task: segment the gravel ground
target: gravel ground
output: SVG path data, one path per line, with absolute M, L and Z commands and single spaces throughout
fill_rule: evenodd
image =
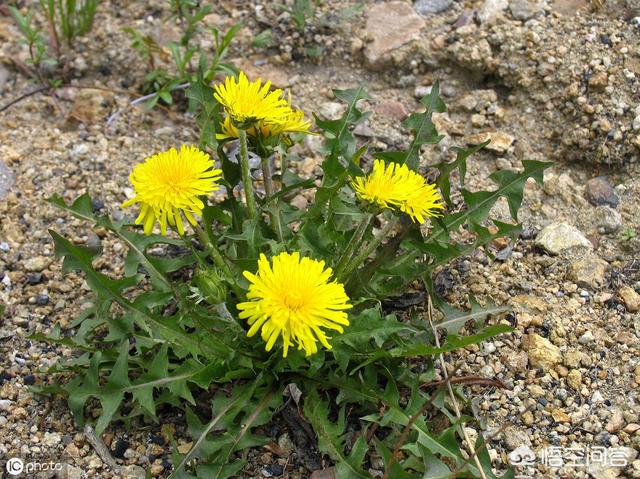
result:
M 291 88 L 296 104 L 330 118 L 342 112 L 330 89 L 366 85 L 373 99 L 363 106 L 374 114 L 356 133 L 376 149 L 396 149 L 407 144 L 409 136 L 399 124 L 438 78 L 450 111 L 436 116 L 438 129 L 447 136 L 440 146 L 424 154 L 425 166 L 447 157 L 447 147 L 492 138 L 491 147 L 470 161 L 469 188 L 489 187 L 486 178 L 493 170 L 517 168 L 521 158 L 555 160 L 544 187 L 528 184 L 520 218 L 525 227 L 520 239 L 512 244 L 501 240 L 440 272 L 442 291 L 450 302 L 465 306 L 469 294 L 512 307 L 515 332 L 447 357 L 452 369 L 502 380 L 508 389 L 469 388 L 475 411 L 486 427 L 468 432 L 488 436 L 496 469 L 503 469 L 511 451 L 538 453 L 534 470 L 520 469 L 526 477 L 596 478 L 640 477 L 640 235 L 630 239 L 629 231 L 640 231 L 639 127 L 640 14 L 631 2 L 607 2 L 598 10 L 578 0 L 528 2 L 421 0 L 410 2 L 364 2 L 323 1 L 302 32 L 296 28 L 289 14 L 271 3 L 221 1 L 206 21 L 225 28 L 240 20 L 244 25 L 229 60 L 249 73 L 270 78 L 279 86 Z M 106 274 L 121 275 L 125 250 L 116 240 L 50 208 L 43 200 L 56 192 L 68 201 L 90 190 L 95 208 L 121 215 L 118 205 L 132 193 L 126 179 L 133 165 L 155 151 L 198 139 L 194 123 L 180 108 L 156 109 L 127 108 L 110 128 L 105 126 L 108 115 L 126 106 L 131 96 L 118 91 L 62 88 L 56 101 L 47 96 L 31 96 L 0 115 L 0 300 L 8 307 L 0 325 L 0 458 L 21 457 L 27 460 L 65 464 L 58 477 L 143 477 L 147 468 L 153 477 L 164 477 L 170 469 L 167 432 L 175 431 L 180 449 L 190 446 L 181 417 L 167 417 L 162 424 L 113 425 L 102 438 L 124 472 L 114 473 L 75 426 L 64 401 L 32 395 L 27 387 L 50 382 L 42 370 L 69 351 L 25 339 L 35 331 L 47 332 L 56 324 L 65 329 L 92 298 L 82 276 L 62 275 L 47 229 L 52 228 L 80 244 L 102 243 L 105 252 L 98 265 Z M 73 84 L 136 92 L 146 72 L 121 29 L 128 25 L 163 39 L 178 38 L 179 28 L 167 21 L 166 5 L 158 1 L 122 2 L 105 0 L 100 6 L 93 35 L 79 41 L 71 58 Z M 276 424 L 271 432 L 278 447 L 251 451 L 243 477 L 309 477 L 313 468 L 298 456 L 285 426 Z M 11 20 L 0 14 L 0 105 L 34 87 L 12 67 L 12 58 L 25 59 L 26 51 Z M 623 455 L 628 467 L 553 467 L 540 463 L 542 450 L 560 446 L 567 448 L 600 448 Z M 301 174 L 314 175 L 320 160 L 318 139 L 311 136 L 300 151 L 303 160 L 296 165 Z M 274 47 L 258 48 L 251 46 L 255 34 L 270 28 Z M 499 202 L 494 212 L 498 218 L 508 216 L 507 204 Z M 212 47 L 211 37 L 198 37 L 205 50 Z

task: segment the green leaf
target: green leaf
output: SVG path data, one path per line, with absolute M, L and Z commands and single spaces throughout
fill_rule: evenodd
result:
M 450 180 L 451 173 L 456 169 L 459 171 L 460 183 L 463 188 L 465 182 L 467 166 L 466 162 L 469 156 L 486 147 L 491 142 L 488 140 L 480 145 L 476 145 L 466 149 L 455 147 L 453 149 L 456 153 L 456 159 L 452 162 L 448 162 L 441 163 L 436 166 L 440 173 L 436 180 L 436 184 L 448 205 L 451 207 L 450 190 L 451 189 Z
M 510 326 L 500 324 L 486 327 L 481 332 L 471 335 L 464 336 L 452 335 L 448 336 L 443 344 L 439 347 L 426 344 L 416 344 L 395 348 L 390 351 L 390 354 L 395 357 L 402 357 L 407 358 L 411 357 L 430 356 L 448 352 L 468 346 L 472 344 L 476 344 L 498 335 L 513 331 Z
M 438 134 L 432 120 L 432 116 L 434 112 L 442 112 L 446 111 L 446 107 L 439 95 L 439 82 L 436 81 L 432 87 L 430 94 L 422 98 L 420 101 L 426 108 L 425 112 L 421 113 L 412 113 L 402 124 L 413 132 L 414 138 L 404 158 L 404 162 L 412 169 L 417 170 L 419 163 L 420 146 L 427 144 L 436 144 L 441 141 L 444 136 Z
M 499 198 L 506 196 L 511 208 L 513 204 L 515 211 L 511 209 L 513 220 L 517 220 L 517 211 L 516 204 L 519 208 L 522 198 L 522 193 L 527 180 L 531 177 L 537 181 L 542 182 L 543 171 L 554 163 L 529 160 L 523 160 L 524 169 L 521 173 L 509 172 L 506 176 L 502 170 L 498 176 L 491 175 L 491 179 L 498 183 L 498 187 L 492 191 L 481 191 L 473 193 L 463 189 L 462 192 L 468 207 L 463 212 L 447 215 L 443 219 L 443 227 L 436 229 L 428 239 L 429 242 L 448 241 L 448 231 L 454 231 L 467 222 L 479 224 L 486 220 L 489 212 Z
M 261 231 L 262 224 L 259 217 L 252 220 L 248 219 L 243 222 L 241 234 L 228 234 L 224 236 L 226 238 L 246 243 L 247 249 L 247 257 L 252 259 L 257 258 L 262 246 L 267 242 Z
M 191 106 L 190 111 L 197 111 L 196 120 L 200 129 L 200 148 L 208 147 L 215 151 L 218 145 L 216 134 L 220 120 L 219 115 L 219 105 L 214 99 L 214 89 L 204 80 L 202 71 L 200 71 L 196 80 L 191 82 L 186 94 L 190 101 Z
M 354 354 L 364 355 L 379 350 L 392 337 L 403 332 L 412 332 L 416 331 L 409 325 L 401 322 L 393 315 L 382 316 L 377 307 L 363 311 L 354 317 L 350 317 L 350 325 L 346 327 L 344 333 L 339 335 L 332 339 L 332 347 L 331 352 L 334 356 L 341 370 L 346 371 L 349 363 L 354 358 Z
M 190 409 L 187 409 L 187 417 L 189 424 L 189 429 L 194 437 L 195 441 L 192 447 L 186 455 L 182 457 L 175 467 L 168 479 L 175 479 L 177 476 L 191 460 L 201 455 L 203 447 L 209 449 L 207 456 L 222 447 L 220 445 L 216 445 L 215 441 L 207 441 L 207 436 L 221 423 L 232 421 L 236 414 L 251 398 L 258 384 L 259 380 L 257 379 L 252 383 L 234 388 L 233 395 L 231 398 L 217 396 L 218 400 L 213 402 L 213 417 L 206 426 L 202 425 Z
M 252 46 L 255 48 L 266 48 L 272 45 L 273 39 L 273 35 L 271 29 L 266 29 L 256 35 L 252 41 Z
M 514 479 L 515 473 L 513 469 L 511 468 L 506 472 L 499 477 L 495 475 L 491 467 L 491 461 L 485 440 L 482 434 L 479 434 L 476 441 L 475 446 L 475 450 L 479 460 L 482 466 L 482 469 L 488 479 Z
M 68 394 L 68 404 L 78 425 L 82 426 L 84 422 L 84 406 L 89 398 L 93 396 L 100 391 L 100 387 L 98 386 L 99 368 L 102 356 L 100 350 L 91 356 L 90 366 L 83 375 L 76 377 L 63 387 Z
M 155 418 L 156 410 L 153 394 L 154 388 L 178 379 L 169 376 L 168 344 L 164 344 L 157 353 L 148 371 L 137 379 L 133 385 L 127 389 L 132 392 L 134 401 L 136 401 L 146 410 L 149 415 Z
M 130 385 L 128 374 L 129 343 L 125 341 L 121 346 L 119 355 L 106 384 L 102 392 L 99 397 L 102 408 L 101 414 L 95 426 L 95 433 L 99 436 L 103 433 L 115 413 L 118 409 L 124 397 L 123 389 Z
M 317 126 L 323 130 L 326 140 L 326 147 L 328 154 L 322 165 L 324 174 L 321 186 L 317 188 L 314 205 L 309 209 L 307 218 L 312 218 L 326 212 L 325 208 L 327 203 L 345 184 L 348 177 L 349 169 L 343 162 L 347 164 L 354 162 L 362 153 L 358 151 L 355 139 L 351 131 L 352 127 L 362 122 L 367 118 L 368 114 L 360 111 L 356 106 L 358 101 L 371 98 L 363 86 L 354 89 L 334 90 L 334 96 L 347 104 L 347 109 L 341 118 L 337 120 L 325 120 L 315 117 Z
M 442 311 L 445 316 L 441 322 L 435 323 L 435 328 L 444 329 L 450 334 L 456 334 L 468 321 L 473 320 L 476 325 L 480 325 L 488 316 L 502 313 L 509 310 L 509 307 L 500 306 L 496 306 L 493 302 L 489 301 L 487 306 L 483 307 L 478 304 L 472 296 L 470 299 L 471 307 L 471 311 L 467 312 L 458 310 L 444 303 L 438 304 L 438 308 Z
M 321 399 L 316 390 L 312 390 L 304 399 L 304 414 L 311 424 L 318 438 L 318 447 L 320 451 L 329 455 L 337 463 L 337 467 L 345 474 L 339 477 L 360 478 L 370 478 L 371 476 L 362 469 L 361 462 L 363 455 L 359 452 L 353 456 L 347 456 L 344 452 L 345 443 L 344 445 L 345 409 L 342 407 L 338 416 L 338 422 L 334 423 L 329 420 L 329 407 L 328 402 Z
M 210 470 L 212 479 L 223 479 L 229 477 L 229 468 L 231 455 L 234 451 L 256 446 L 266 444 L 268 440 L 252 436 L 250 432 L 253 428 L 267 423 L 272 418 L 272 414 L 275 409 L 280 406 L 282 394 L 276 395 L 275 391 L 266 394 L 255 406 L 251 408 L 251 412 L 247 417 L 242 419 L 242 425 L 231 434 L 229 434 L 230 439 L 223 449 L 217 456 L 217 461 L 219 464 L 217 472 L 213 467 Z
M 400 464 L 396 461 L 389 467 L 390 461 L 391 463 L 392 452 L 384 443 L 375 437 L 374 442 L 379 453 L 382 458 L 385 468 L 389 473 L 388 477 L 396 479 L 420 479 L 421 476 L 413 475 L 404 470 Z
M 149 334 L 156 333 L 163 339 L 177 342 L 193 355 L 198 355 L 204 352 L 216 354 L 209 344 L 200 342 L 184 332 L 172 321 L 165 318 L 161 320 L 144 309 L 124 298 L 120 293 L 121 289 L 135 285 L 140 279 L 136 277 L 119 280 L 113 280 L 98 272 L 92 267 L 90 255 L 83 249 L 72 244 L 54 231 L 50 230 L 56 246 L 56 256 L 65 256 L 65 264 L 73 269 L 82 270 L 86 275 L 87 281 L 94 291 L 119 304 L 132 313 L 138 325 Z
M 93 205 L 91 197 L 88 193 L 85 193 L 77 198 L 71 205 L 67 205 L 63 198 L 56 194 L 47 199 L 47 202 L 57 207 L 70 213 L 80 219 L 87 221 L 96 221 L 96 217 L 93 212 Z

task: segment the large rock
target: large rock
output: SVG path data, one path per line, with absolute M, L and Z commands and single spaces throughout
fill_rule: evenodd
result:
M 589 240 L 576 228 L 565 223 L 557 223 L 546 226 L 538 235 L 536 239 L 536 245 L 542 248 L 549 253 L 556 255 L 574 248 L 580 248 L 592 250 L 593 246 Z
M 525 351 L 527 351 L 530 365 L 534 367 L 539 367 L 545 370 L 553 369 L 552 368 L 561 362 L 562 358 L 559 348 L 551 343 L 548 339 L 544 338 L 537 334 L 533 333 L 523 337 L 522 342 L 522 346 Z
M 597 257 L 593 256 L 573 261 L 570 266 L 570 279 L 580 286 L 585 287 L 596 289 L 603 287 L 606 281 L 606 273 L 609 266 L 607 262 Z
M 424 26 L 424 20 L 407 3 L 398 1 L 376 4 L 370 9 L 366 23 L 366 34 L 369 41 L 364 51 L 366 66 L 373 70 L 381 70 L 393 63 L 393 54 L 402 47 L 419 38 L 421 30 Z

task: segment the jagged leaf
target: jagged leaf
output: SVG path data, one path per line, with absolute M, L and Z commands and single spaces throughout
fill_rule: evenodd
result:
M 454 161 L 441 163 L 436 166 L 440 173 L 436 180 L 436 184 L 448 205 L 451 206 L 450 191 L 451 190 L 450 177 L 451 173 L 457 168 L 459 172 L 460 182 L 461 187 L 464 187 L 467 168 L 466 162 L 468 157 L 487 146 L 491 142 L 488 140 L 485 142 L 466 149 L 457 147 L 451 149 L 456 152 L 456 158 Z
M 130 385 L 128 374 L 129 342 L 123 342 L 121 346 L 118 358 L 108 378 L 106 385 L 96 394 L 102 406 L 102 411 L 95 427 L 95 431 L 98 436 L 102 434 L 120 405 L 124 397 L 123 389 Z
M 436 144 L 440 142 L 444 136 L 438 134 L 432 120 L 433 113 L 437 112 L 440 113 L 446 111 L 446 107 L 439 95 L 439 83 L 437 80 L 432 87 L 430 94 L 419 100 L 426 109 L 423 113 L 412 113 L 402 124 L 413 132 L 414 138 L 406 154 L 404 162 L 412 169 L 417 170 L 419 163 L 420 147 L 426 144 Z
M 474 344 L 476 344 L 498 335 L 513 331 L 510 326 L 500 324 L 487 327 L 475 334 L 465 336 L 451 335 L 447 336 L 445 342 L 439 347 L 426 344 L 416 344 L 395 348 L 390 351 L 391 355 L 397 357 L 406 357 L 433 356 L 439 354 L 448 352 Z
M 80 219 L 87 221 L 95 221 L 96 217 L 93 212 L 93 204 L 89 193 L 85 193 L 79 197 L 70 205 L 67 204 L 62 197 L 56 194 L 47 199 L 48 202 L 57 207 L 70 213 Z
M 364 478 L 370 478 L 371 476 L 363 470 L 361 465 L 358 461 L 360 458 L 360 454 L 352 457 L 348 456 L 344 453 L 344 445 L 345 409 L 342 407 L 339 414 L 337 423 L 332 422 L 329 418 L 329 406 L 327 401 L 322 400 L 316 391 L 312 390 L 304 399 L 304 410 L 305 416 L 311 424 L 318 438 L 318 446 L 319 450 L 329 455 L 339 466 L 346 474 L 341 477 Z
M 450 334 L 456 334 L 468 321 L 473 320 L 478 326 L 491 315 L 498 314 L 508 311 L 509 308 L 502 306 L 496 306 L 493 302 L 489 301 L 486 307 L 481 307 L 474 297 L 470 297 L 471 311 L 467 312 L 458 310 L 442 302 L 437 307 L 442 311 L 445 317 L 441 322 L 435 323 L 435 328 L 444 329 Z

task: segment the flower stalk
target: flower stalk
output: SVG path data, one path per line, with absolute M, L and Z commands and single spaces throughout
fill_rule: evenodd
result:
M 254 219 L 257 215 L 257 211 L 252 181 L 250 172 L 248 151 L 246 130 L 239 128 L 238 131 L 238 135 L 240 146 L 240 162 L 243 185 L 248 215 L 249 219 Z
M 339 259 L 335 271 L 335 276 L 339 281 L 342 277 L 342 274 L 349 262 L 352 258 L 353 254 L 362 244 L 364 236 L 373 218 L 373 214 L 366 212 L 364 215 L 360 223 Z
M 261 162 L 266 198 L 266 202 L 270 199 L 274 193 L 274 187 L 272 178 L 272 174 L 270 162 L 270 157 L 265 155 L 261 157 Z M 270 211 L 269 216 L 272 226 L 275 231 L 279 241 L 284 242 L 284 235 L 280 217 L 277 211 L 276 212 Z
M 396 225 L 397 221 L 398 220 L 394 219 L 387 222 L 387 223 L 378 236 L 376 236 L 349 262 L 340 278 L 346 284 L 355 270 L 365 262 L 372 252 L 380 245 L 384 238 L 386 238 Z

